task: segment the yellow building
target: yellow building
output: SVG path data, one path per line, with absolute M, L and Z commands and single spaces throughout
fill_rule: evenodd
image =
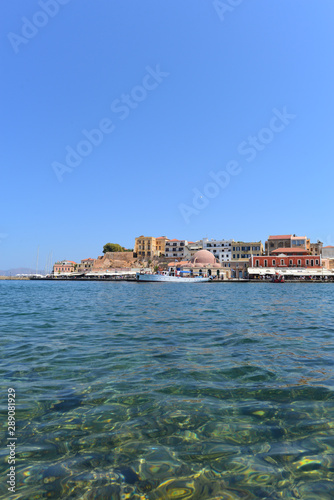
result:
M 135 243 L 134 252 L 138 258 L 146 258 L 159 257 L 165 253 L 165 244 L 168 238 L 164 236 L 156 238 L 154 237 L 146 236 L 142 236 L 135 238 Z
M 249 265 L 249 260 L 253 254 L 253 256 L 261 256 L 263 253 L 263 245 L 261 241 L 256 242 L 252 242 L 232 241 L 231 248 L 231 262 L 225 263 L 225 267 L 229 267 L 231 271 L 232 278 L 246 278 Z
M 165 247 L 166 241 L 170 241 L 169 240 L 166 236 L 163 236 L 156 238 L 156 247 L 157 255 L 160 256 L 164 255 L 165 253 Z
M 232 261 L 236 261 L 245 260 L 249 259 L 252 255 L 259 256 L 263 255 L 263 245 L 261 241 L 255 242 L 249 242 L 233 241 L 232 244 L 231 253 Z

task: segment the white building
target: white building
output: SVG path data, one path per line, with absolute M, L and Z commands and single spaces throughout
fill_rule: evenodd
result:
M 221 262 L 229 262 L 232 258 L 232 244 L 234 241 L 233 239 L 227 240 L 216 240 L 212 239 L 210 240 L 207 238 L 203 238 L 202 243 L 203 241 L 203 249 L 207 250 L 214 254 L 217 259 Z
M 203 244 L 202 240 L 199 240 L 195 242 L 187 242 L 189 243 L 185 246 L 184 253 L 184 257 L 186 260 L 190 260 L 195 254 L 198 251 L 203 249 Z
M 189 241 L 185 240 L 172 239 L 165 242 L 165 257 L 168 258 L 179 259 L 183 259 L 185 256 L 185 248 Z

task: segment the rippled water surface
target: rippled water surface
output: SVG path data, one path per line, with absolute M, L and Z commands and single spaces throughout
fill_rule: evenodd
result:
M 35 282 L 1 281 L 0 286 L 1 428 L 0 498 L 9 498 L 6 482 L 7 465 L 7 391 L 9 386 L 16 390 L 17 446 L 16 467 L 17 499 L 182 499 L 217 500 L 246 499 L 334 499 L 334 398 L 333 387 L 334 365 L 333 334 L 334 284 L 211 284 L 152 284 L 97 282 Z

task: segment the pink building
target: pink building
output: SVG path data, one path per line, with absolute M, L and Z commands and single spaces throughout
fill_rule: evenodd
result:
M 53 269 L 53 274 L 58 274 L 69 273 L 74 272 L 76 264 L 74 261 L 70 261 L 64 260 L 63 261 L 57 262 L 54 264 Z

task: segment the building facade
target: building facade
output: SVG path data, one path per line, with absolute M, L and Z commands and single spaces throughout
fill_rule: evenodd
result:
M 310 240 L 305 236 L 298 236 L 289 234 L 291 235 L 277 235 L 269 236 L 268 240 L 265 243 L 265 255 L 271 255 L 273 251 L 279 248 L 304 248 L 310 252 Z
M 165 246 L 167 241 L 169 241 L 169 240 L 166 236 L 156 237 L 156 249 L 157 255 L 158 257 L 166 255 L 165 254 Z
M 326 259 L 334 259 L 334 246 L 326 246 L 322 248 L 322 257 Z
M 309 255 L 308 250 L 304 249 L 288 249 L 280 248 L 273 252 L 272 255 L 258 256 L 252 256 L 249 261 L 250 267 L 276 268 L 321 268 L 322 264 L 321 255 Z
M 203 245 L 202 240 L 195 241 L 197 242 L 188 241 L 188 243 L 184 248 L 184 258 L 188 260 L 189 260 L 193 257 L 196 252 L 202 249 L 203 249 Z
M 225 280 L 230 278 L 230 271 L 228 268 L 224 268 L 223 264 L 218 261 L 210 251 L 202 249 L 196 252 L 192 258 L 188 261 L 183 261 L 175 263 L 170 263 L 169 266 L 170 271 L 177 275 L 184 275 L 184 273 L 190 276 L 202 276 L 206 277 L 210 276 L 216 279 Z
M 156 249 L 156 237 L 144 236 L 143 235 L 135 239 L 135 243 L 134 252 L 138 257 L 139 258 L 146 258 L 150 259 L 151 258 L 155 255 Z
M 166 242 L 170 240 L 165 236 L 157 237 L 146 236 L 142 236 L 135 238 L 135 242 L 134 253 L 138 258 L 152 259 L 152 257 L 158 257 L 164 255 Z
M 65 260 L 57 262 L 56 262 L 53 267 L 53 274 L 59 274 L 70 273 L 74 272 L 77 265 L 74 261 L 70 261 Z
M 313 255 L 321 255 L 322 253 L 323 248 L 323 244 L 322 242 L 318 240 L 317 243 L 310 243 L 310 254 Z
M 165 242 L 165 257 L 168 259 L 172 259 L 176 260 L 179 259 L 183 259 L 185 256 L 185 248 L 189 241 L 185 240 L 172 239 Z
M 249 261 L 249 259 L 252 255 L 259 256 L 263 254 L 263 245 L 261 241 L 255 242 L 245 242 L 239 241 L 237 242 L 233 241 L 232 246 L 232 256 L 231 260 L 235 262 L 237 261 L 241 261 L 245 260 Z
M 225 268 L 230 270 L 231 278 L 236 279 L 246 279 L 248 276 L 249 259 L 241 259 L 238 261 L 233 261 L 222 263 L 222 264 Z
M 77 265 L 76 272 L 85 272 L 89 271 L 93 268 L 95 261 L 95 259 L 89 258 L 88 259 L 84 259 Z
M 212 239 L 210 240 L 207 238 L 203 238 L 203 249 L 210 251 L 220 262 L 228 262 L 232 260 L 232 246 L 235 240 L 216 240 Z

